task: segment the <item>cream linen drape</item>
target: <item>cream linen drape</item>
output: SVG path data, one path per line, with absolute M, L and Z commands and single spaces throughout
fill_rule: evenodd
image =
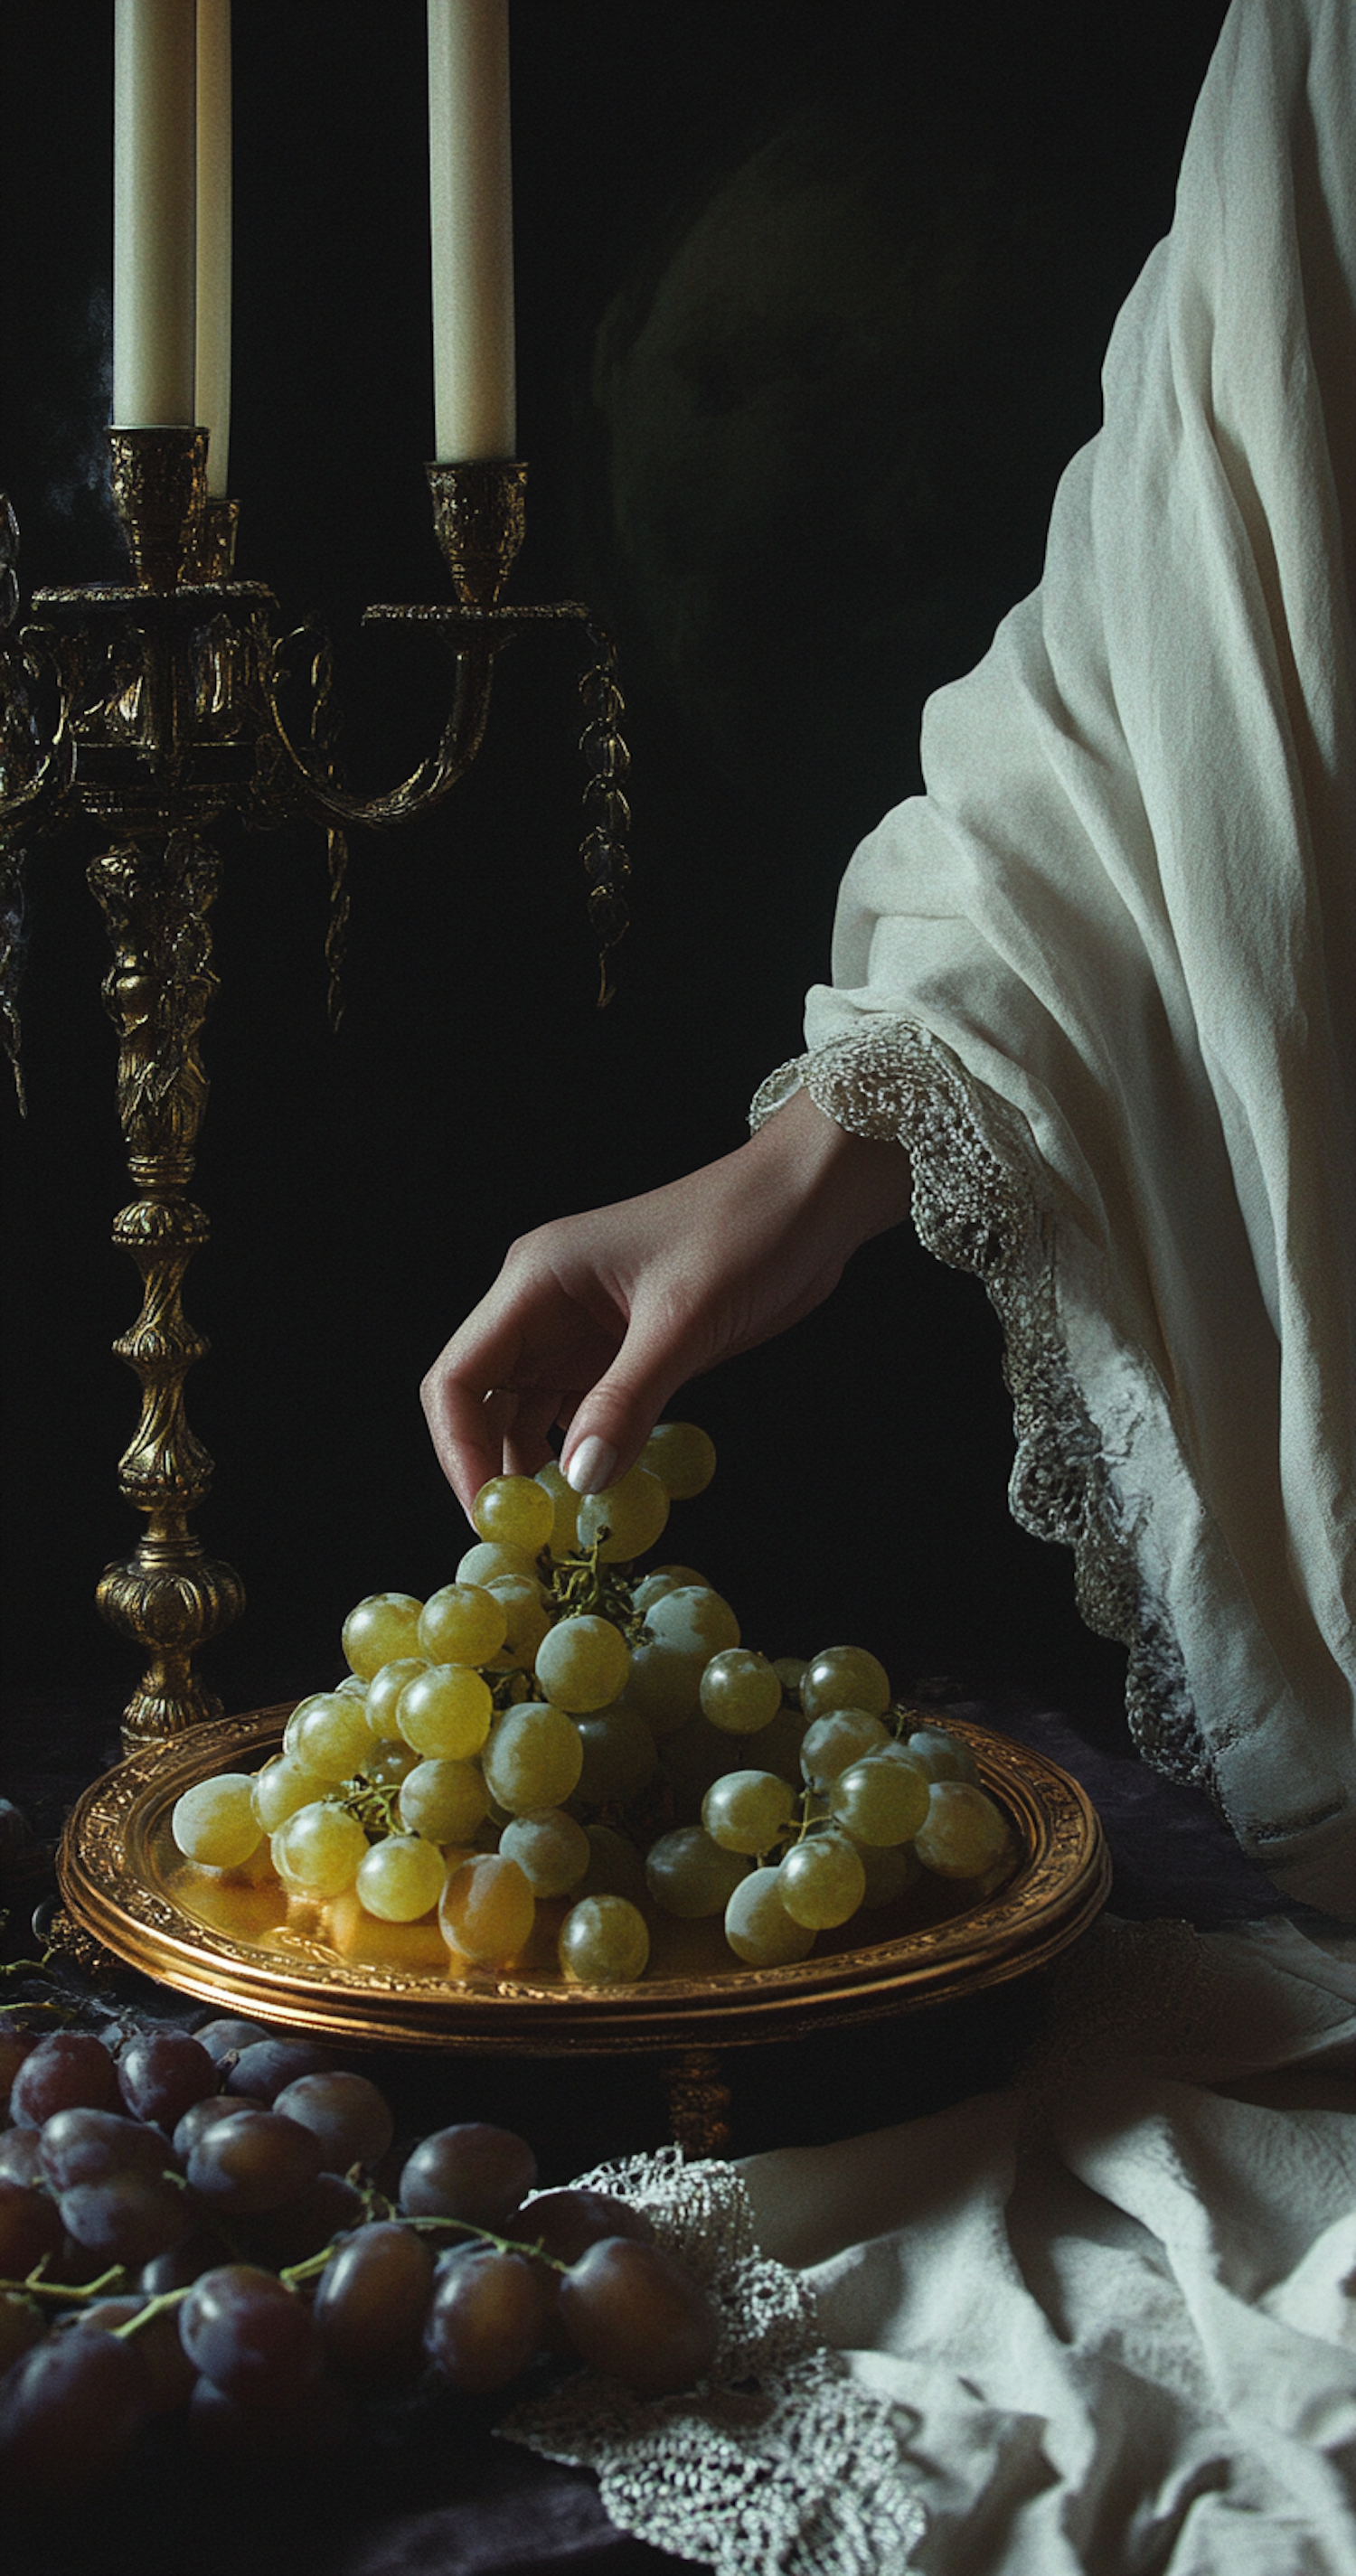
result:
M 1062 478 L 1041 588 L 1007 618 L 980 668 L 930 701 L 922 734 L 927 793 L 893 812 L 855 854 L 842 885 L 830 986 L 809 994 L 806 1061 L 765 1088 L 762 1115 L 798 1073 L 843 1123 L 900 1136 L 914 1159 L 921 1231 L 947 1257 L 984 1271 L 1006 1324 L 1019 1434 L 1013 1506 L 1027 1524 L 1075 1544 L 1084 1608 L 1131 1645 L 1130 1715 L 1149 1759 L 1212 1788 L 1245 1848 L 1294 1896 L 1356 1914 L 1356 1544 L 1356 673 L 1351 610 L 1356 521 L 1356 16 L 1347 0 L 1235 0 L 1200 99 L 1183 164 L 1175 219 L 1120 316 L 1105 366 L 1105 426 Z

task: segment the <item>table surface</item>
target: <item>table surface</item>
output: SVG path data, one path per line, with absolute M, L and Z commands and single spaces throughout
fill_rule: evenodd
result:
M 171 2439 L 149 2478 L 145 2461 L 78 2515 L 35 2520 L 12 2563 L 28 2576 L 234 2576 L 243 2564 L 256 2576 L 539 2576 L 680 2576 L 684 2564 L 618 2532 L 604 2514 L 591 2476 L 547 2463 L 494 2436 L 495 2408 L 452 2400 L 370 2417 L 361 2460 L 267 2482 L 241 2477 L 206 2504 L 203 2471 L 182 2461 Z M 816 2144 L 927 2112 L 1001 2081 L 1040 2023 L 1043 1981 L 1036 1977 L 965 2004 L 935 2008 L 883 2026 L 725 2054 L 733 2156 L 781 2144 Z M 1113 1860 L 1112 1910 L 1135 1919 L 1172 1914 L 1204 1927 L 1284 1909 L 1282 1898 L 1242 1855 L 1201 1794 L 1160 1780 L 1135 1758 L 1115 1708 L 1073 1691 L 1052 1697 L 998 1685 L 979 1698 L 950 1694 L 946 1705 L 1053 1758 L 1083 1783 L 1101 1813 Z M 656 2061 L 471 2060 L 409 2050 L 345 2051 L 383 2086 L 407 2135 L 463 2118 L 488 2118 L 526 2134 L 538 2153 L 543 2183 L 565 2182 L 598 2162 L 664 2145 L 670 2133 L 662 2066 Z M 53 1691 L 12 1700 L 5 1715 L 3 1792 L 22 1808 L 40 1842 L 51 1843 L 79 1789 L 117 1757 L 116 1706 L 105 1693 Z M 6 1956 L 32 1949 L 29 1914 L 46 1889 L 31 1859 L 7 1889 Z M 209 2011 L 127 1974 L 115 1999 L 125 2007 L 195 2023 Z

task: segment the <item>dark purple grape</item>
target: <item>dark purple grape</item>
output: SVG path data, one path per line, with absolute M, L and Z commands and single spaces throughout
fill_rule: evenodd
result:
M 562 2275 L 553 2265 L 576 2263 L 589 2247 L 609 2236 L 625 2236 L 642 2243 L 654 2240 L 651 2223 L 640 2210 L 609 2195 L 584 2188 L 570 2186 L 541 2194 L 507 2220 L 505 2230 L 523 2245 L 538 2245 L 549 2261 L 539 2265 L 547 2313 L 543 2339 L 546 2350 L 561 2357 L 574 2350 L 559 2317 L 559 2294 Z
M 321 2146 L 327 2170 L 342 2174 L 355 2164 L 370 2168 L 377 2165 L 390 2147 L 394 2134 L 394 2117 L 379 2089 L 361 2074 L 336 2069 L 302 2075 L 285 2086 L 274 2098 L 273 2109 L 313 2130 Z
M 45 2322 L 33 2302 L 17 2292 L 0 2292 L 0 2377 L 42 2338 L 46 2330 Z M 0 2398 L 0 2415 L 4 2409 Z
M 668 2394 L 689 2387 L 711 2366 L 719 2340 L 719 2318 L 704 2289 L 676 2258 L 659 2246 L 611 2237 L 592 2246 L 560 2282 L 558 2313 L 572 2345 L 589 2367 L 646 2395 Z
M 227 2394 L 257 2407 L 295 2400 L 320 2373 L 324 2350 L 309 2307 L 272 2274 L 251 2265 L 229 2264 L 204 2274 L 188 2291 L 178 2313 L 181 2341 L 195 2368 Z
M 154 2123 L 169 2133 L 191 2105 L 217 2092 L 220 2076 L 215 2060 L 198 2039 L 171 2025 L 142 2031 L 127 2044 L 117 2060 L 117 2080 L 125 2106 L 136 2120 Z
M 16 2126 L 40 2127 L 57 2112 L 70 2107 L 90 2107 L 116 2112 L 122 2107 L 113 2058 L 100 2040 L 89 2034 L 63 2031 L 47 2035 L 25 2058 L 14 2077 L 10 2099 L 11 2116 Z
M 0 2110 L 7 2110 L 13 2080 L 20 2066 L 37 2044 L 37 2035 L 0 2026 Z
M 185 2166 L 198 2139 L 220 2120 L 261 2115 L 264 2106 L 246 2098 L 218 2094 L 206 2097 L 190 2107 L 181 2117 L 174 2129 L 172 2143 L 174 2155 Z
M 546 2310 L 540 2267 L 524 2256 L 476 2247 L 439 2267 L 436 2290 L 424 2330 L 424 2352 L 453 2387 L 469 2392 L 487 2392 L 506 2387 L 529 2367 L 540 2349 Z
M 261 2213 L 248 2222 L 249 2249 L 253 2256 L 278 2270 L 327 2250 L 339 2237 L 364 2224 L 365 2206 L 361 2191 L 341 2175 L 322 2171 L 299 2196 L 272 2212 Z
M 58 2112 L 45 2122 L 39 2134 L 39 2152 L 43 2174 L 58 2192 L 117 2172 L 162 2173 L 169 2161 L 168 2143 L 159 2129 L 110 2112 L 79 2107 Z
M 200 2026 L 193 2035 L 206 2050 L 220 2069 L 229 2058 L 232 2064 L 244 2049 L 269 2038 L 271 2034 L 263 2024 L 230 2016 L 216 2018 Z
M 59 2206 L 62 2223 L 74 2240 L 105 2265 L 119 2264 L 134 2270 L 178 2241 L 193 2223 L 194 2211 L 181 2186 L 164 2176 L 125 2171 L 112 2173 L 61 2192 Z
M 536 2157 L 528 2144 L 515 2134 L 479 2122 L 452 2125 L 426 2137 L 412 2152 L 400 2176 L 399 2203 L 411 2215 L 453 2217 L 485 2228 L 497 2228 L 534 2186 L 537 2170 Z
M 261 2111 L 255 2117 L 215 2123 L 194 2145 L 187 2164 L 188 2184 L 212 2210 L 232 2217 L 278 2209 L 301 2196 L 321 2171 L 321 2148 L 310 2131 L 272 2111 Z
M 302 2076 L 331 2070 L 334 2062 L 331 2053 L 320 2045 L 303 2039 L 268 2037 L 245 2048 L 227 2078 L 227 2090 L 234 2094 L 247 2096 L 271 2106 L 278 2092 Z
M 319 2281 L 312 2311 L 331 2364 L 367 2377 L 396 2378 L 418 2367 L 424 2323 L 433 2293 L 434 2257 L 427 2239 L 397 2222 L 377 2222 L 362 2228 L 341 2245 Z
M 9 2129 L 0 2134 L 0 2178 L 30 2186 L 43 2178 L 39 2149 L 41 2132 L 36 2129 Z
M 189 2438 L 205 2460 L 239 2468 L 291 2470 L 298 2462 L 326 2458 L 351 2449 L 358 2435 L 353 2399 L 336 2381 L 321 2377 L 289 2402 L 249 2403 L 227 2393 L 203 2376 L 193 2390 L 187 2414 Z
M 178 2329 L 177 2313 L 166 2309 L 139 2328 L 132 2339 L 148 2372 L 152 2410 L 156 2413 L 176 2411 L 186 2406 L 197 2376 L 183 2348 Z M 146 2304 L 144 2297 L 131 2293 L 101 2298 L 61 2319 L 55 2331 L 67 2333 L 96 2332 L 110 2333 L 140 2313 Z
M 567 2265 L 573 2265 L 591 2245 L 609 2236 L 652 2242 L 654 2231 L 650 2221 L 641 2210 L 610 2195 L 576 2186 L 543 2192 L 516 2213 L 511 2233 L 524 2245 L 540 2243 L 542 2254 Z
M 138 2273 L 138 2288 L 145 2295 L 156 2295 L 188 2286 L 205 2272 L 221 2263 L 225 2249 L 220 2233 L 212 2228 L 194 2222 L 189 2230 L 167 2249 L 143 2264 Z
M 152 2415 L 151 2377 L 134 2339 L 124 2342 L 108 2332 L 49 2334 L 7 2375 L 0 2418 L 0 2465 L 6 2473 L 6 2490 L 16 2501 L 37 2502 L 84 2493 L 95 2485 Z
M 60 2252 L 64 2233 L 58 2209 L 49 2196 L 15 2182 L 0 2180 L 0 2277 L 13 2282 L 25 2279 L 45 2254 L 49 2258 L 48 2271 L 53 2280 L 63 2277 L 54 2269 L 52 2259 Z

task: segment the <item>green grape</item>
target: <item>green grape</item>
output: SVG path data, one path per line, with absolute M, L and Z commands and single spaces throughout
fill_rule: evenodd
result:
M 599 1562 L 629 1562 L 655 1544 L 667 1523 L 670 1499 L 660 1479 L 642 1465 L 634 1465 L 616 1484 L 581 1498 L 576 1521 L 580 1551 L 590 1550 L 597 1542 Z
M 493 1713 L 492 1691 L 481 1675 L 470 1667 L 452 1664 L 430 1667 L 412 1677 L 399 1696 L 396 1713 L 400 1736 L 425 1758 L 466 1760 L 480 1751 L 488 1739 Z
M 587 1870 L 572 1892 L 579 1896 L 618 1895 L 637 1905 L 644 1903 L 647 1894 L 644 1857 L 629 1836 L 598 1821 L 585 1828 L 590 1854 Z
M 823 1794 L 841 1772 L 852 1764 L 887 1747 L 891 1740 L 879 1717 L 865 1710 L 845 1708 L 813 1721 L 807 1728 L 801 1747 L 801 1771 L 806 1783 Z
M 802 1678 L 800 1689 L 802 1705 L 808 1717 L 815 1720 L 841 1709 L 865 1710 L 883 1716 L 892 1703 L 889 1678 L 879 1660 L 861 1647 L 843 1646 L 824 1650 L 811 1659 Z
M 285 1723 L 282 1740 L 282 1749 L 285 1754 L 297 1759 L 297 1746 L 300 1729 L 307 1715 L 318 1705 L 335 1698 L 351 1713 L 355 1707 L 365 1707 L 365 1702 L 355 1702 L 350 1695 L 335 1693 L 313 1693 L 299 1701 L 291 1711 Z
M 459 1584 L 487 1587 L 492 1580 L 510 1577 L 536 1580 L 536 1559 L 531 1551 L 505 1543 L 477 1541 L 463 1556 L 456 1567 L 456 1579 Z
M 187 1858 L 208 1867 L 233 1869 L 248 1860 L 261 1843 L 263 1828 L 254 1801 L 255 1780 L 251 1775 L 227 1773 L 196 1783 L 179 1797 L 171 1813 L 171 1831 L 177 1847 Z
M 543 1636 L 536 1653 L 536 1679 L 550 1701 L 573 1715 L 590 1713 L 606 1706 L 621 1694 L 630 1670 L 631 1654 L 621 1631 L 609 1620 L 590 1613 L 562 1619 Z
M 547 1544 L 554 1559 L 577 1553 L 578 1546 L 577 1525 L 580 1497 L 569 1484 L 557 1462 L 552 1460 L 538 1472 L 535 1479 L 551 1497 L 554 1513 L 553 1524 Z
M 478 1492 L 471 1507 L 471 1519 L 481 1539 L 493 1543 L 506 1543 L 522 1548 L 534 1555 L 549 1543 L 556 1513 L 551 1496 L 535 1478 L 508 1475 L 490 1479 Z
M 275 1832 L 297 1808 L 312 1801 L 316 1795 L 317 1781 L 291 1756 L 285 1753 L 270 1760 L 254 1777 L 253 1801 L 258 1824 L 267 1835 Z
M 506 1623 L 505 1641 L 495 1656 L 486 1660 L 496 1670 L 530 1669 L 538 1648 L 551 1625 L 553 1613 L 540 1583 L 534 1577 L 492 1576 L 485 1586 L 504 1611 Z
M 651 1604 L 646 1613 L 646 1628 L 673 1653 L 702 1655 L 704 1665 L 713 1655 L 740 1644 L 739 1623 L 730 1605 L 714 1590 L 696 1585 L 676 1587 Z
M 865 1890 L 862 1900 L 862 1911 L 875 1910 L 894 1902 L 923 1875 L 914 1842 L 889 1846 L 858 1846 L 865 1877 Z
M 368 1684 L 365 1707 L 369 1735 L 377 1742 L 391 1742 L 398 1733 L 396 1706 L 405 1684 L 429 1667 L 429 1659 L 422 1655 L 396 1657 L 381 1667 Z
M 742 1961 L 755 1966 L 781 1966 L 804 1959 L 813 1945 L 814 1932 L 791 1917 L 781 1900 L 777 1868 L 754 1869 L 734 1890 L 725 1909 L 724 1927 L 729 1946 Z
M 416 1751 L 400 1737 L 373 1745 L 363 1769 L 363 1777 L 375 1786 L 398 1788 L 418 1765 L 420 1758 Z
M 366 1835 L 357 1820 L 335 1801 L 316 1801 L 295 1811 L 272 1837 L 271 1850 L 275 1868 L 286 1886 L 318 1902 L 335 1897 L 352 1885 L 368 1847 Z
M 633 1607 L 643 1615 L 655 1601 L 672 1591 L 683 1588 L 711 1589 L 704 1577 L 694 1569 L 678 1565 L 668 1565 L 650 1570 L 632 1589 Z
M 357 1870 L 355 1886 L 359 1900 L 367 1912 L 383 1920 L 403 1923 L 417 1920 L 437 1906 L 448 1873 L 443 1854 L 436 1843 L 417 1833 L 390 1836 L 369 1847 Z
M 483 1772 L 493 1798 L 513 1815 L 562 1804 L 577 1787 L 583 1762 L 583 1748 L 578 1729 L 566 1711 L 549 1704 L 526 1702 L 513 1705 L 496 1723 L 483 1755 Z
M 716 1468 L 716 1451 L 710 1436 L 698 1426 L 684 1422 L 668 1421 L 657 1424 L 642 1450 L 641 1464 L 660 1479 L 671 1499 L 687 1501 L 709 1486 Z
M 660 1739 L 683 1727 L 699 1710 L 702 1675 L 714 1655 L 739 1646 L 739 1625 L 729 1605 L 706 1585 L 677 1585 L 650 1602 L 645 1611 L 645 1636 L 633 1653 L 627 1697 L 643 1711 Z
M 802 1784 L 801 1749 L 809 1724 L 798 1707 L 783 1705 L 767 1726 L 759 1730 L 756 1748 L 760 1767 L 788 1780 L 799 1789 Z
M 592 1984 L 632 1983 L 641 1977 L 648 1962 L 650 1944 L 648 1928 L 639 1909 L 622 1895 L 586 1895 L 567 1913 L 559 1934 L 558 1952 L 563 1972 L 569 1981 Z
M 290 1756 L 325 1783 L 347 1780 L 362 1767 L 372 1747 L 365 1704 L 338 1693 L 316 1695 L 293 1713 L 285 1743 Z
M 754 1650 L 736 1647 L 715 1654 L 704 1668 L 699 1693 L 703 1713 L 723 1732 L 736 1735 L 754 1734 L 769 1724 L 781 1706 L 781 1681 L 765 1657 Z
M 684 1726 L 699 1711 L 701 1678 L 707 1659 L 703 1651 L 680 1653 L 647 1632 L 640 1643 L 631 1649 L 631 1665 L 625 1693 L 628 1702 L 640 1710 L 660 1740 Z
M 944 1878 L 967 1879 L 983 1876 L 1001 1860 L 1008 1846 L 1008 1828 L 1000 1809 L 982 1788 L 968 1782 L 944 1780 L 932 1784 L 926 1818 L 914 1838 L 917 1855 L 927 1869 Z
M 364 1701 L 369 1686 L 366 1677 L 350 1670 L 333 1686 L 339 1695 L 355 1697 Z
M 702 1822 L 706 1832 L 723 1851 L 753 1856 L 770 1849 L 791 1821 L 796 1807 L 795 1793 L 790 1784 L 774 1775 L 755 1768 L 725 1773 L 707 1788 L 702 1806 Z
M 622 1702 L 597 1712 L 582 1714 L 575 1722 L 583 1749 L 583 1765 L 575 1793 L 581 1801 L 595 1806 L 611 1800 L 625 1806 L 645 1788 L 655 1772 L 658 1757 L 654 1733 L 641 1713 Z
M 927 1726 L 916 1730 L 908 1736 L 905 1749 L 930 1780 L 951 1779 L 978 1785 L 979 1775 L 977 1762 L 969 1746 L 948 1730 Z
M 781 1861 L 776 1881 L 780 1901 L 793 1920 L 813 1931 L 837 1927 L 851 1918 L 859 1909 L 867 1886 L 861 1857 L 846 1835 L 827 1830 L 793 1844 Z
M 456 1582 L 441 1587 L 426 1601 L 419 1625 L 420 1650 L 432 1664 L 458 1663 L 481 1666 L 489 1662 L 503 1647 L 508 1624 L 505 1606 L 483 1587 Z
M 912 1841 L 928 1812 L 929 1782 L 914 1763 L 891 1752 L 861 1760 L 847 1767 L 833 1782 L 828 1795 L 834 1816 L 858 1842 L 886 1846 Z
M 702 1827 L 679 1827 L 658 1838 L 649 1851 L 645 1865 L 646 1882 L 651 1896 L 664 1911 L 680 1919 L 699 1919 L 723 1912 L 734 1889 L 750 1868 L 747 1856 L 720 1847 Z
M 807 1659 L 794 1656 L 785 1656 L 773 1659 L 773 1668 L 777 1673 L 785 1695 L 799 1704 L 800 1694 L 808 1666 Z
M 439 1920 L 447 1945 L 462 1957 L 481 1964 L 501 1965 L 516 1956 L 529 1940 L 535 1919 L 535 1902 L 528 1879 L 515 1861 L 497 1854 L 481 1854 L 459 1865 L 448 1878 L 439 1907 Z
M 504 1829 L 499 1843 L 500 1854 L 517 1862 L 537 1899 L 563 1896 L 582 1879 L 590 1863 L 591 1849 L 587 1833 L 577 1819 L 559 1808 L 543 1808 L 515 1817 Z
M 386 1661 L 417 1651 L 418 1624 L 423 1604 L 405 1593 L 387 1592 L 365 1597 L 347 1616 L 342 1631 L 343 1651 L 354 1673 L 369 1680 Z
M 398 1804 L 401 1821 L 409 1833 L 420 1835 L 439 1845 L 467 1843 L 488 1814 L 490 1794 L 481 1769 L 473 1761 L 442 1758 L 419 1760 L 401 1780 Z

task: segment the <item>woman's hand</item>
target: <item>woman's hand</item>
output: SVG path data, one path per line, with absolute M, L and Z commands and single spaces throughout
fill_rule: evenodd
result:
M 909 1170 L 900 1146 L 857 1138 L 836 1126 L 800 1090 L 737 1151 L 669 1185 L 617 1205 L 546 1225 L 513 1244 L 496 1283 L 430 1368 L 420 1393 L 440 1462 L 467 1509 L 482 1482 L 501 1472 L 533 1473 L 550 1457 L 550 1426 L 568 1428 L 561 1464 L 576 1490 L 597 1491 L 631 1466 L 673 1392 L 686 1380 L 788 1328 L 831 1292 L 852 1250 L 908 1212 Z

